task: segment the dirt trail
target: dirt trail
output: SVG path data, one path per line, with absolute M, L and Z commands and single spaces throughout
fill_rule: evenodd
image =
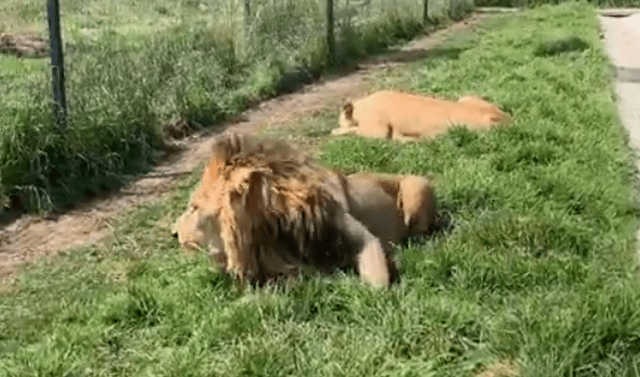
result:
M 307 86 L 295 93 L 279 96 L 243 113 L 233 121 L 229 122 L 214 130 L 197 134 L 178 144 L 180 151 L 171 155 L 152 172 L 139 178 L 123 189 L 107 197 L 80 204 L 76 208 L 54 218 L 46 219 L 30 215 L 23 215 L 0 229 L 0 282 L 12 281 L 19 266 L 32 261 L 36 258 L 52 254 L 70 247 L 98 241 L 110 232 L 109 222 L 120 212 L 150 199 L 156 198 L 169 191 L 178 178 L 193 169 L 208 156 L 213 136 L 225 129 L 231 129 L 243 132 L 255 132 L 263 127 L 290 123 L 301 116 L 313 114 L 325 109 L 338 109 L 339 104 L 347 97 L 356 97 L 366 92 L 371 75 L 381 70 L 402 65 L 429 55 L 429 51 L 453 34 L 472 29 L 487 15 L 475 14 L 465 20 L 454 23 L 446 28 L 416 39 L 385 54 L 369 58 L 359 64 L 358 70 L 342 76 L 327 77 L 320 82 Z

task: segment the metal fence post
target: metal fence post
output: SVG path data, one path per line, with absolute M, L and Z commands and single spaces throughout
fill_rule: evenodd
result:
M 251 0 L 244 0 L 244 19 L 243 21 L 246 35 L 248 35 L 250 27 L 251 21 Z
M 333 64 L 335 61 L 335 46 L 334 23 L 334 7 L 333 0 L 326 0 L 326 12 L 327 34 L 327 40 L 329 59 L 330 64 Z
M 64 83 L 64 69 L 63 46 L 60 29 L 59 0 L 47 0 L 47 6 L 51 55 L 52 86 L 53 96 L 53 106 L 54 114 L 57 126 L 62 130 L 66 129 L 67 123 L 66 97 Z
M 251 0 L 243 0 L 242 23 L 242 34 L 241 39 L 242 53 L 246 55 L 249 53 L 251 42 L 251 22 L 252 24 L 251 15 Z
M 423 22 L 425 25 L 429 22 L 428 7 L 429 0 L 424 0 L 423 15 Z

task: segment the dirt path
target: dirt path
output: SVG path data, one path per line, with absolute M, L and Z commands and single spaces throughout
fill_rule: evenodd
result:
M 30 215 L 25 215 L 0 228 L 0 281 L 11 281 L 20 265 L 70 247 L 98 241 L 111 231 L 109 223 L 119 212 L 168 192 L 179 177 L 190 171 L 205 159 L 209 152 L 212 138 L 223 129 L 233 129 L 243 132 L 254 132 L 263 127 L 291 123 L 301 116 L 313 114 L 325 109 L 338 109 L 339 104 L 347 97 L 356 97 L 366 92 L 371 75 L 381 70 L 403 65 L 429 55 L 430 50 L 453 34 L 469 30 L 476 26 L 486 15 L 476 14 L 463 21 L 454 23 L 447 28 L 416 39 L 383 55 L 372 57 L 359 64 L 359 69 L 349 74 L 325 78 L 320 82 L 310 85 L 295 93 L 277 97 L 243 113 L 234 122 L 230 122 L 215 130 L 195 135 L 179 144 L 180 151 L 170 156 L 151 173 L 139 178 L 123 189 L 107 197 L 91 201 L 50 220 Z

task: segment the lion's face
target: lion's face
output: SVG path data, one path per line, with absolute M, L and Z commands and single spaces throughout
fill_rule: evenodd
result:
M 224 268 L 226 265 L 226 255 L 224 249 L 224 244 L 220 234 L 220 223 L 217 211 L 211 211 L 198 206 L 198 201 L 191 200 L 188 209 L 178 218 L 173 227 L 172 231 L 172 235 L 178 238 L 180 245 L 186 249 L 196 251 L 203 250 L 209 254 L 214 261 Z
M 219 197 L 219 193 L 220 189 L 215 181 L 205 180 L 194 192 L 189 202 L 187 210 L 178 218 L 173 227 L 172 232 L 173 236 L 178 238 L 180 245 L 189 250 L 203 250 L 209 253 L 218 262 L 224 265 L 225 259 L 224 243 L 221 237 L 220 215 L 221 209 Z
M 222 244 L 220 240 L 220 228 L 217 216 L 207 213 L 196 206 L 190 204 L 188 209 L 179 217 L 174 226 L 173 234 L 177 237 L 181 245 L 187 249 L 196 250 L 210 246 L 220 248 Z

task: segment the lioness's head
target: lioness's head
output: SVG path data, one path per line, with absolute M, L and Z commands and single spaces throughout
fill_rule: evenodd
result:
M 358 123 L 353 117 L 354 106 L 351 101 L 347 101 L 343 106 L 339 118 L 339 126 L 342 128 L 346 128 L 357 127 Z
M 399 181 L 398 202 L 398 206 L 401 210 L 404 216 L 405 225 L 410 235 L 414 235 L 426 233 L 430 231 L 434 225 L 435 221 L 435 203 L 434 190 L 431 184 L 426 178 L 418 176 L 405 176 Z

